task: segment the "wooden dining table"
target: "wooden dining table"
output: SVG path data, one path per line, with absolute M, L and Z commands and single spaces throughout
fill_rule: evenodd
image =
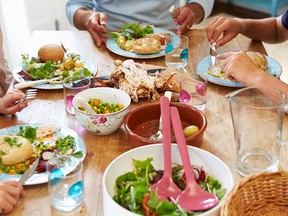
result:
M 17 125 L 33 123 L 40 123 L 51 124 L 72 129 L 84 140 L 86 146 L 87 152 L 84 164 L 85 204 L 81 207 L 70 213 L 65 213 L 58 211 L 51 207 L 50 203 L 47 183 L 34 185 L 24 186 L 25 190 L 25 196 L 20 199 L 15 209 L 8 215 L 27 215 L 31 216 L 38 215 L 44 216 L 53 215 L 95 215 L 99 216 L 103 215 L 102 183 L 104 171 L 111 161 L 123 153 L 132 149 L 123 126 L 116 132 L 107 136 L 98 136 L 87 131 L 78 123 L 75 117 L 66 114 L 64 106 L 63 94 L 63 90 L 39 89 L 37 94 L 37 98 L 29 101 L 29 107 L 14 115 L 0 115 L 0 129 Z M 214 154 L 226 163 L 231 170 L 236 184 L 242 177 L 237 173 L 235 165 L 235 146 L 232 122 L 230 114 L 229 105 L 225 95 L 235 90 L 235 88 L 209 83 L 207 101 L 205 113 L 208 123 L 201 148 Z M 87 31 L 40 31 L 38 30 L 33 32 L 26 53 L 32 56 L 37 56 L 38 49 L 43 45 L 49 43 L 63 43 L 68 52 L 78 53 L 93 62 L 98 68 L 98 75 L 106 75 L 111 73 L 114 68 L 114 59 L 124 60 L 128 58 L 117 55 L 107 49 L 104 44 L 98 49 Z M 189 38 L 189 61 L 187 70 L 195 73 L 198 62 L 209 54 L 208 43 L 205 30 L 201 29 L 193 29 L 186 33 Z M 219 49 L 219 51 L 242 50 L 252 50 L 267 54 L 261 42 L 253 41 L 243 36 L 239 36 Z M 161 66 L 165 66 L 165 62 L 164 57 L 149 59 L 133 59 L 137 62 Z M 140 104 L 152 102 L 142 98 L 139 104 L 132 102 L 130 109 L 132 109 Z

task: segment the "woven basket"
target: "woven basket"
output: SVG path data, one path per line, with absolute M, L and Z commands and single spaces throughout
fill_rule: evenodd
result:
M 284 216 L 288 215 L 288 171 L 278 171 L 276 172 L 265 172 L 248 176 L 242 179 L 232 190 L 226 200 L 221 209 L 221 216 Z

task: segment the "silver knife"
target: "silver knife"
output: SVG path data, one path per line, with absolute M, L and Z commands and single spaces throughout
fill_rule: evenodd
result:
M 21 177 L 18 181 L 18 183 L 22 184 L 23 186 L 27 180 L 33 175 L 38 165 L 39 161 L 39 156 L 33 163 L 33 164 L 29 166 L 29 167 Z
M 156 72 L 160 73 L 168 68 L 158 68 L 156 69 L 150 69 L 146 70 L 149 75 L 152 75 L 156 73 Z M 108 80 L 110 79 L 110 75 L 102 75 L 104 76 L 86 77 L 90 79 L 91 79 L 91 83 L 93 82 L 95 78 L 97 78 L 101 80 Z M 73 81 L 73 86 L 75 86 L 79 83 L 76 81 L 74 83 Z

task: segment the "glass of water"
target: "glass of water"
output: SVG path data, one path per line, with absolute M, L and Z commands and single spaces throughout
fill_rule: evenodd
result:
M 47 165 L 48 182 L 48 186 L 50 197 L 51 205 L 56 209 L 62 211 L 67 211 L 65 212 L 71 211 L 84 204 L 84 195 L 83 172 L 83 166 L 81 160 L 74 157 L 55 157 L 49 161 Z
M 187 66 L 188 62 L 188 58 L 189 38 L 183 35 L 174 35 L 176 36 L 172 36 L 165 39 L 165 63 L 167 67 L 176 69 L 180 70 L 183 69 Z

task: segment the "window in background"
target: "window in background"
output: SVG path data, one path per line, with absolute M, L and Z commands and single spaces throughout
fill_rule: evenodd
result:
M 4 40 L 4 49 L 5 55 L 9 65 L 11 72 L 14 67 L 20 63 L 21 59 L 21 54 L 25 53 L 29 40 L 33 30 L 69 30 L 73 29 L 69 23 L 66 17 L 65 10 L 65 0 L 8 0 L 0 0 L 0 21 L 2 29 Z

